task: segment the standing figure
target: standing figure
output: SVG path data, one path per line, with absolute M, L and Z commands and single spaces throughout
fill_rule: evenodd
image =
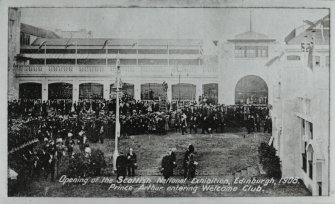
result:
M 130 177 L 134 177 L 135 175 L 135 169 L 137 169 L 137 157 L 135 153 L 134 153 L 132 148 L 129 148 L 129 152 L 127 154 L 127 162 L 128 176 Z
M 183 165 L 184 169 L 184 178 L 188 178 L 189 169 L 190 165 L 189 166 L 190 162 L 190 156 L 194 151 L 194 146 L 191 144 L 190 144 L 186 152 L 185 152 Z
M 120 155 L 117 157 L 116 162 L 116 168 L 117 178 L 115 178 L 119 181 L 120 180 L 124 180 L 126 178 L 127 170 L 127 165 L 128 161 L 127 160 L 127 156 L 122 154 L 121 152 Z
M 173 170 L 175 167 L 175 159 L 174 155 L 170 149 L 165 156 L 164 156 L 162 160 L 161 171 L 164 177 L 164 179 L 167 179 L 173 176 Z
M 183 133 L 188 133 L 186 129 L 187 127 L 186 117 L 185 112 L 182 116 L 181 122 L 182 134 L 183 135 L 185 134 Z

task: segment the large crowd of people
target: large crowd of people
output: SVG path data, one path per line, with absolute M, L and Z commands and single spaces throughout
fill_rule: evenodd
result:
M 31 149 L 18 150 L 20 158 L 22 161 L 30 165 L 30 172 L 31 176 L 40 175 L 41 170 L 46 178 L 50 175 L 52 180 L 54 177 L 54 169 L 55 161 L 63 155 L 73 156 L 74 145 L 78 144 L 81 150 L 88 155 L 90 155 L 89 142 L 98 142 L 103 143 L 105 138 L 113 138 L 115 135 L 115 116 L 116 104 L 115 100 L 83 101 L 73 102 L 66 100 L 52 100 L 48 101 L 34 100 L 19 100 L 9 102 L 8 106 L 9 120 L 8 146 L 10 150 L 34 139 L 37 139 L 39 144 L 43 144 L 41 151 L 36 152 Z M 120 116 L 121 138 L 137 134 L 154 134 L 163 135 L 170 132 L 212 134 L 213 133 L 223 133 L 227 127 L 245 127 L 249 133 L 264 131 L 271 132 L 271 119 L 269 116 L 269 110 L 267 106 L 237 105 L 213 105 L 206 103 L 197 104 L 192 103 L 174 108 L 173 104 L 167 106 L 166 111 L 160 111 L 159 103 L 144 101 L 137 101 L 128 96 L 124 96 L 121 100 L 120 105 Z M 165 168 L 164 171 L 168 178 L 170 174 Z M 189 171 L 189 167 L 185 168 L 185 172 Z M 192 176 L 193 172 L 189 173 L 185 173 Z

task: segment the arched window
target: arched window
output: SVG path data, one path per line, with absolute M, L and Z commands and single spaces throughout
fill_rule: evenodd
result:
M 122 90 L 122 92 L 127 94 L 129 96 L 134 97 L 134 84 L 127 83 L 123 83 L 122 86 L 121 92 Z M 111 94 L 113 92 L 115 92 L 114 84 L 111 84 L 110 86 L 110 90 Z
M 72 95 L 73 85 L 69 83 L 53 83 L 48 85 L 48 97 L 50 100 L 59 99 L 72 99 Z
M 42 84 L 38 83 L 22 83 L 20 84 L 19 85 L 19 98 L 22 99 L 42 99 Z
M 268 87 L 266 83 L 261 77 L 253 75 L 249 75 L 242 78 L 238 81 L 236 86 L 235 89 L 235 103 L 238 104 L 267 104 L 268 102 Z
M 84 83 L 79 85 L 79 99 L 83 100 L 84 99 L 103 99 L 103 86 L 102 84 L 94 83 Z
M 141 85 L 141 100 L 159 100 L 159 97 L 167 93 L 164 93 L 162 84 L 156 83 L 146 83 Z
M 313 161 L 314 151 L 312 146 L 310 144 L 307 149 L 307 153 L 308 165 L 308 174 L 311 179 L 313 179 Z
M 204 84 L 203 87 L 203 93 L 204 97 L 206 97 L 208 99 L 209 103 L 216 104 L 218 103 L 218 84 L 216 83 L 211 83 L 207 84 Z
M 192 84 L 182 83 L 178 84 L 176 84 L 172 85 L 172 100 L 189 101 L 195 101 L 196 99 L 196 86 Z

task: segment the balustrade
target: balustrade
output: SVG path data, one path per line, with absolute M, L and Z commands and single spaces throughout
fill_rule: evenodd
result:
M 94 74 L 99 75 L 114 75 L 116 71 L 115 66 L 97 65 L 86 66 L 86 65 L 32 65 L 20 65 L 16 67 L 16 72 L 18 76 L 23 75 L 51 75 L 55 74 L 78 75 Z M 129 75 L 152 74 L 156 75 L 159 74 L 164 74 L 169 75 L 172 73 L 178 73 L 178 71 L 191 75 L 202 74 L 211 74 L 216 75 L 217 67 L 209 67 L 185 65 L 186 66 L 180 66 L 178 70 L 176 66 L 153 66 L 145 65 L 141 66 L 135 65 L 122 65 L 121 68 L 122 75 Z

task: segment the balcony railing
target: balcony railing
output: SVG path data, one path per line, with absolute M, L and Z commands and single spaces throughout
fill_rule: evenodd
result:
M 17 76 L 56 76 L 60 75 L 75 76 L 97 76 L 114 75 L 116 72 L 115 66 L 108 66 L 100 65 L 98 66 L 82 65 L 23 65 L 17 65 L 16 72 Z M 212 67 L 192 65 L 179 66 L 178 68 L 175 66 L 133 66 L 121 65 L 121 71 L 122 75 L 131 76 L 154 75 L 171 76 L 171 73 L 177 75 L 179 71 L 190 76 L 194 76 L 198 75 L 205 76 L 216 76 L 218 71 L 218 67 Z

